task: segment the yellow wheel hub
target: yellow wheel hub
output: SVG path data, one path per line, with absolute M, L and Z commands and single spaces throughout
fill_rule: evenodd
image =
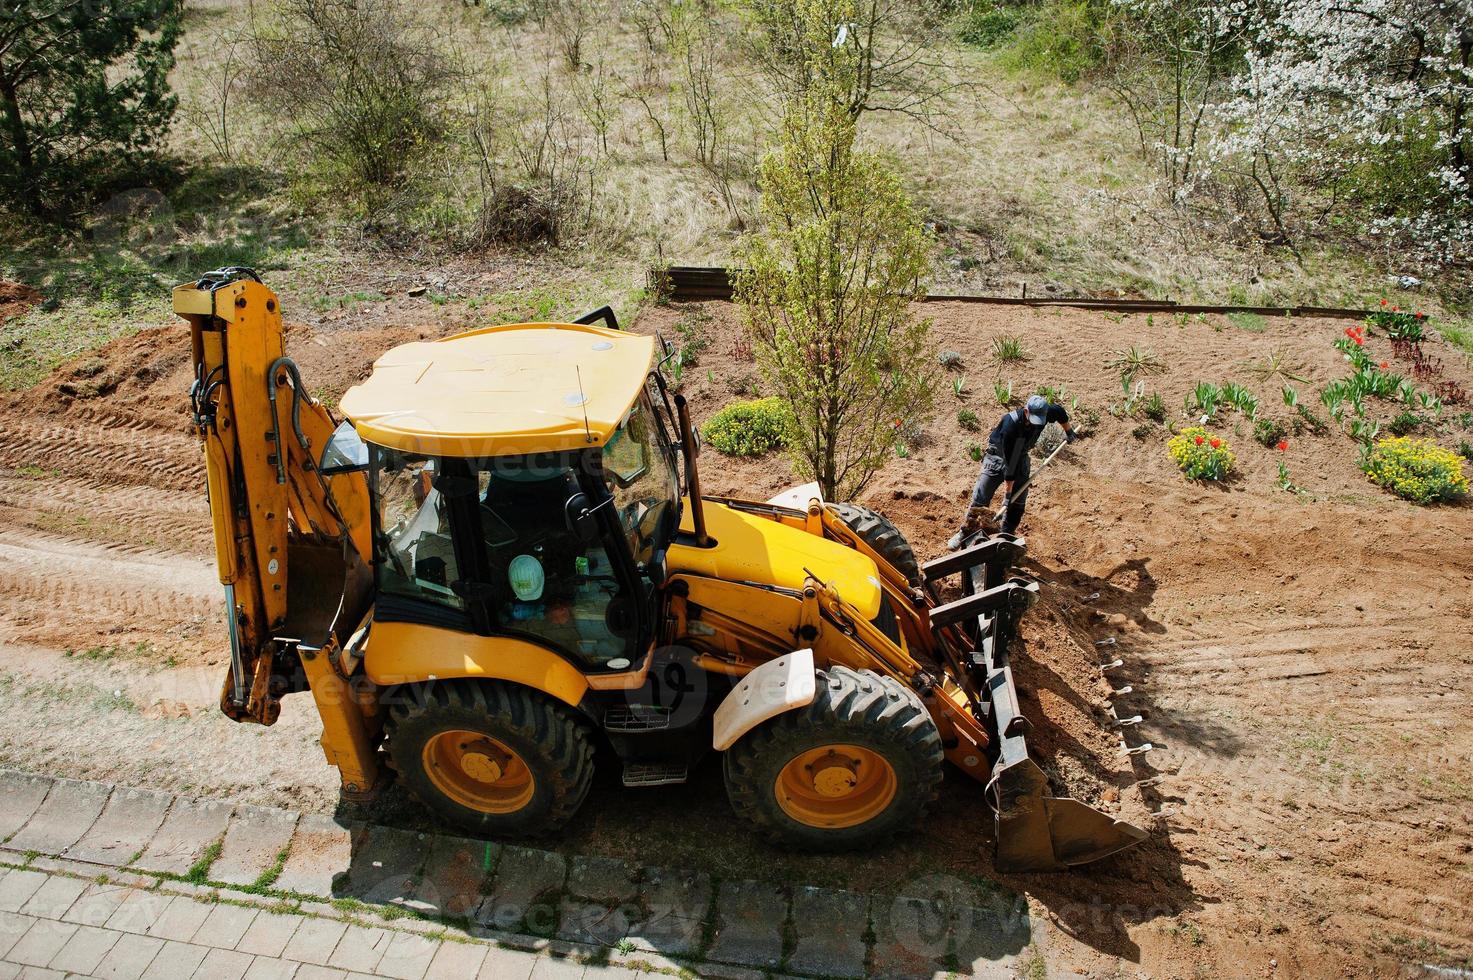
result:
M 774 789 L 777 803 L 789 817 L 808 826 L 835 829 L 856 826 L 876 817 L 890 805 L 897 792 L 898 780 L 891 764 L 879 753 L 857 745 L 835 744 L 805 751 L 788 762 L 778 774 Z
M 535 792 L 535 781 L 528 767 L 519 755 L 499 740 L 479 732 L 464 730 L 452 730 L 435 735 L 424 745 L 423 756 L 425 772 L 436 789 L 462 806 L 484 813 L 507 814 L 520 810 L 530 802 Z

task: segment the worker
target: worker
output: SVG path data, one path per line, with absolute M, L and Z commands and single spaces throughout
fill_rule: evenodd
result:
M 1048 402 L 1042 395 L 1032 395 L 1024 406 L 1006 413 L 990 433 L 986 450 L 963 525 L 949 540 L 948 547 L 955 551 L 966 538 L 981 529 L 988 518 L 990 504 L 999 486 L 1005 486 L 1006 511 L 1000 531 L 1011 534 L 1016 532 L 1024 513 L 1030 477 L 1030 453 L 1048 422 L 1060 423 L 1067 442 L 1073 443 L 1078 437 L 1071 426 L 1068 414 L 1062 406 Z

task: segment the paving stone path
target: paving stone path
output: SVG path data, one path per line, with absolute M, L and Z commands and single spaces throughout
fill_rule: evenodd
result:
M 513 845 L 336 820 L 322 816 L 0 770 L 0 977 L 58 977 L 342 980 L 350 977 L 622 980 L 639 976 L 690 975 L 744 980 L 776 975 L 822 977 L 1016 976 L 1032 940 L 1026 903 L 940 877 L 907 884 L 898 897 L 714 878 L 699 871 L 638 867 L 606 857 L 574 857 Z

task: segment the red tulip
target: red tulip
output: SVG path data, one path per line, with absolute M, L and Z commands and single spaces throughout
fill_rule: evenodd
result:
M 1220 448 L 1221 444 L 1221 440 L 1217 438 L 1213 438 L 1210 442 L 1211 447 L 1214 449 Z
M 1200 436 L 1195 437 L 1195 445 L 1202 445 L 1204 442 L 1204 437 Z
M 1363 346 L 1364 341 L 1360 336 L 1356 336 L 1352 338 L 1357 346 Z
M 1388 304 L 1388 300 L 1384 298 L 1383 297 L 1380 301 L 1380 305 L 1385 306 Z
M 1382 361 L 1379 366 L 1383 370 L 1387 370 L 1389 367 L 1389 363 Z
M 1425 318 L 1425 314 L 1418 310 L 1415 314 L 1415 319 L 1421 319 Z
M 1392 312 L 1399 312 L 1399 307 L 1397 306 L 1393 306 L 1392 308 Z
M 1287 451 L 1289 445 L 1287 440 L 1281 440 L 1277 445 L 1277 449 L 1280 451 Z

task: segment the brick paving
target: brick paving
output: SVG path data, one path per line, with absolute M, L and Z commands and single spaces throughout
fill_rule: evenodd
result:
M 964 887 L 956 896 L 901 898 L 745 881 L 719 881 L 700 871 L 643 868 L 604 857 L 573 857 L 512 845 L 333 821 L 329 818 L 0 770 L 0 980 L 22 976 L 227 980 L 336 980 L 365 977 L 404 980 L 623 980 L 654 975 L 880 977 L 1011 976 L 1032 939 L 1025 902 L 997 900 L 989 906 Z

